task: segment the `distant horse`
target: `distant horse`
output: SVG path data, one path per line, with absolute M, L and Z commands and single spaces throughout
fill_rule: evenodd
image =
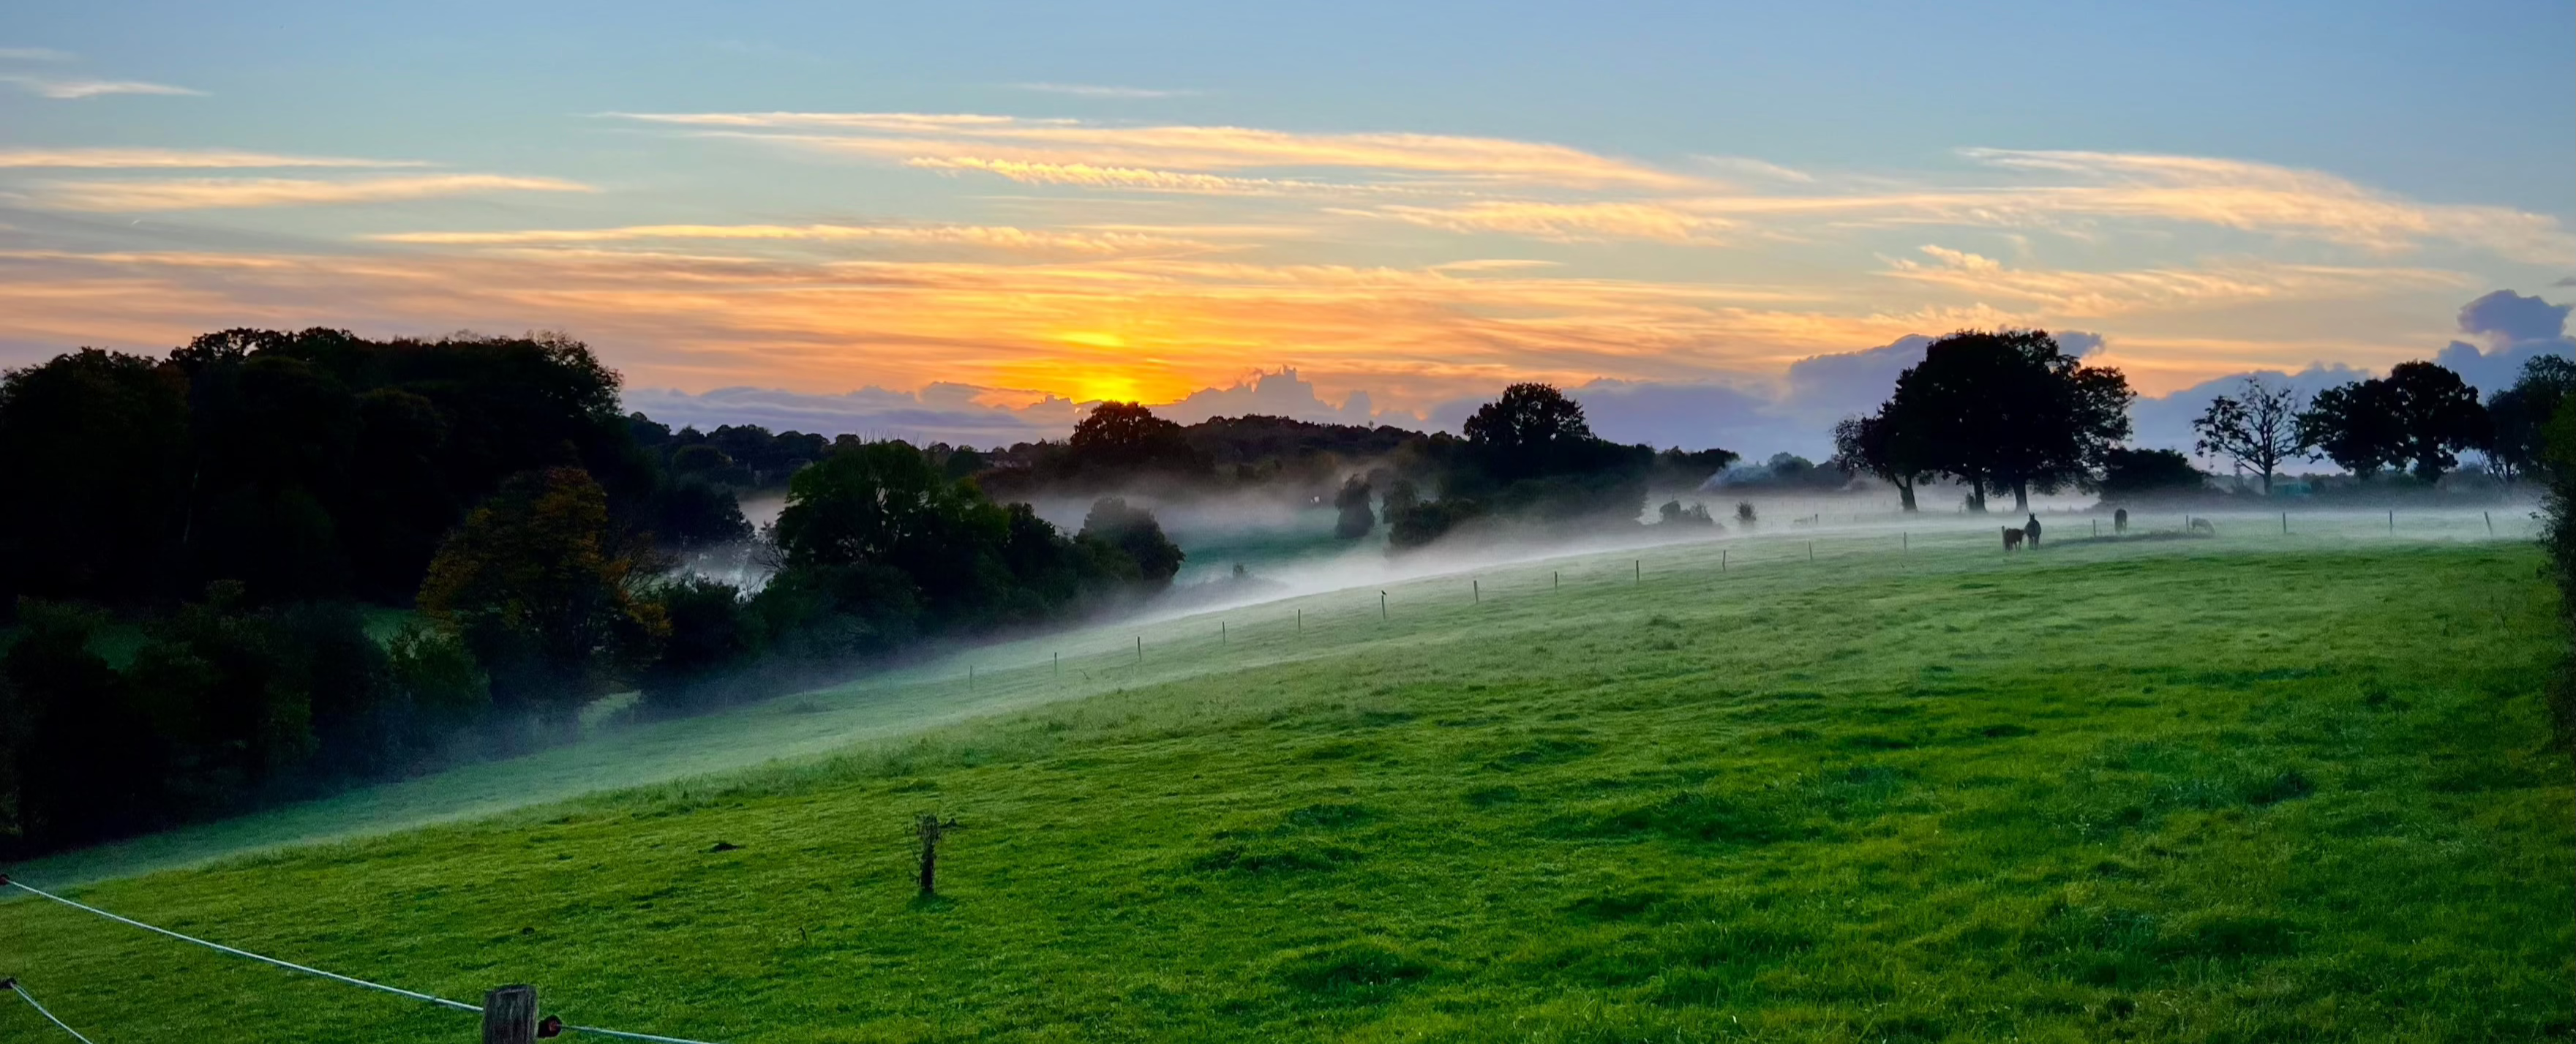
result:
M 2115 535 L 2124 535 L 2128 526 L 2129 516 L 2126 508 L 2120 508 L 2115 511 L 2114 519 L 2115 527 Z
M 2204 533 L 2215 536 L 2215 526 L 2208 518 L 2194 517 L 2188 520 L 2188 528 L 2189 532 Z
M 2042 526 L 2033 512 L 2024 528 L 2028 546 L 2034 550 L 2039 546 L 2042 533 Z
M 2000 528 L 2004 547 L 2008 552 L 2020 548 L 2026 535 L 2025 531 L 2021 527 L 2006 526 Z

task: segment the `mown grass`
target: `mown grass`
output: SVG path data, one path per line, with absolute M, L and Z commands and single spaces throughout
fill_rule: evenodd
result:
M 1413 598 L 1389 622 L 1240 623 L 1197 673 L 968 722 L 815 761 L 605 794 L 512 815 L 79 887 L 84 901 L 263 952 L 460 999 L 525 980 L 569 1021 L 719 1041 L 1096 1040 L 2528 1040 L 2576 1033 L 2576 792 L 2538 703 L 2558 648 L 2537 553 L 2514 544 L 2313 548 L 2108 542 L 2010 558 L 1929 555 L 1719 573 L 1694 559 L 1665 559 L 1639 583 L 1488 581 L 1481 604 Z M 0 964 L 105 1041 L 471 1040 L 471 1018 L 264 968 L 23 899 L 0 905 Z M 955 815 L 936 901 L 911 894 L 910 815 Z M 3 1008 L 0 1035 L 42 1039 L 31 1012 Z

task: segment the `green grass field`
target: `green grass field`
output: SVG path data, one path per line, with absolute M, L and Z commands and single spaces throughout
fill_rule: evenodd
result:
M 725 1042 L 976 1040 L 2567 1040 L 2576 1024 L 2576 790 L 2539 705 L 2560 645 L 2538 552 L 2521 543 L 2374 543 L 2340 538 L 2073 542 L 2001 558 L 1986 535 L 1898 555 L 1832 542 L 1810 565 L 1791 541 L 1739 546 L 1728 573 L 1700 546 L 1486 571 L 1395 587 L 1381 622 L 1374 589 L 977 650 L 889 678 L 812 694 L 30 868 L 88 903 L 249 949 L 462 1000 L 505 982 L 531 982 L 567 1021 Z M 472 1041 L 473 1017 L 253 965 L 25 898 L 0 903 L 0 966 L 99 1041 Z M 935 809 L 964 823 L 942 850 L 942 898 L 913 897 L 910 816 Z M 363 833 L 371 822 L 398 832 L 116 877 L 306 833 Z M 815 757 L 583 796 L 581 790 L 720 767 L 771 752 Z M 55 1031 L 6 1003 L 0 1040 L 42 1040 Z M 432 821 L 563 796 L 477 820 Z

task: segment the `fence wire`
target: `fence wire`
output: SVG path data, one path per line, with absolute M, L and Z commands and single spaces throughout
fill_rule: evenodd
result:
M 0 988 L 15 993 L 39 1014 L 75 1039 L 85 1044 L 94 1044 L 91 1040 L 53 1014 L 34 998 L 23 984 L 12 978 L 0 981 Z
M 40 890 L 5 876 L 0 876 L 0 883 L 65 906 L 160 935 L 284 969 L 479 1015 L 484 1009 L 480 1006 L 330 972 L 258 954 L 155 926 Z M 665 1044 L 709 1044 L 702 1041 L 563 1023 L 562 1030 Z M 87 1039 L 46 1012 L 47 1018 L 87 1044 Z M 20 988 L 19 992 L 32 1006 L 36 1002 Z

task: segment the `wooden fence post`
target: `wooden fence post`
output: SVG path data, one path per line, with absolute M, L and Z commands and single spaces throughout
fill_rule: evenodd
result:
M 483 1012 L 483 1044 L 535 1044 L 537 1028 L 537 995 L 534 987 L 522 984 L 505 986 L 487 992 Z

